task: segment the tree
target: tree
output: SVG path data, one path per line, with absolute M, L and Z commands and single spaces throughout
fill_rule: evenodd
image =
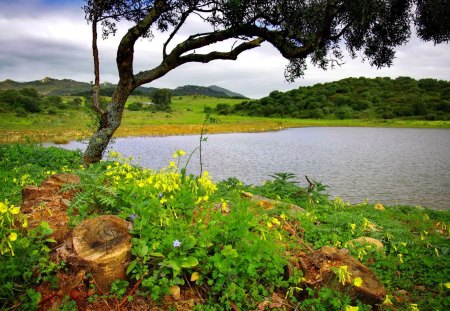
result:
M 168 89 L 160 89 L 153 91 L 150 95 L 150 97 L 156 108 L 156 110 L 163 111 L 170 111 L 170 107 L 172 94 L 170 90 Z
M 337 65 L 342 57 L 341 49 L 346 48 L 354 58 L 359 53 L 372 65 L 379 67 L 391 65 L 394 57 L 394 48 L 406 42 L 410 35 L 410 26 L 414 23 L 421 38 L 435 43 L 448 42 L 450 35 L 448 0 L 311 0 L 307 1 L 293 0 L 274 0 L 270 1 L 254 0 L 85 0 L 85 18 L 91 23 L 93 36 L 92 43 L 95 77 L 93 95 L 93 108 L 99 116 L 99 127 L 90 140 L 84 158 L 86 163 L 99 161 L 113 134 L 120 124 L 126 100 L 133 90 L 139 86 L 153 81 L 182 65 L 191 62 L 207 63 L 214 60 L 235 60 L 241 53 L 255 48 L 266 42 L 274 46 L 289 62 L 285 70 L 286 80 L 291 81 L 301 76 L 306 68 L 306 58 L 310 57 L 312 64 L 324 69 Z M 98 94 L 100 86 L 100 75 L 97 42 L 97 25 L 101 24 L 104 38 L 116 32 L 116 23 L 123 20 L 134 23 L 118 44 L 116 61 L 119 75 L 119 81 L 114 91 L 111 102 L 103 110 L 98 104 Z M 167 39 L 162 48 L 162 62 L 154 68 L 137 73 L 133 71 L 134 46 L 139 38 L 151 38 L 154 31 L 167 32 Z M 191 16 L 197 16 L 205 20 L 205 32 L 193 34 L 183 41 L 174 43 L 175 36 Z M 230 51 L 201 52 L 201 48 L 216 44 L 232 39 Z

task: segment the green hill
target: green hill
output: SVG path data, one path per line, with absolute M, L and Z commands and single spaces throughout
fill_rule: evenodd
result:
M 176 96 L 199 95 L 203 95 L 211 97 L 221 97 L 226 98 L 230 97 L 235 98 L 243 98 L 241 99 L 247 98 L 242 95 L 217 86 L 210 86 L 208 87 L 192 85 L 185 85 L 187 86 L 178 87 L 172 91 L 172 95 Z
M 307 119 L 371 119 L 376 118 L 389 119 L 393 118 L 439 120 L 450 120 L 450 82 L 441 80 L 429 79 L 414 80 L 408 77 L 400 77 L 395 79 L 378 77 L 373 79 L 362 78 L 349 78 L 338 81 L 299 88 L 286 92 L 272 91 L 270 95 L 259 100 L 246 101 L 234 106 L 232 113 L 251 116 L 282 117 L 289 117 Z
M 90 96 L 92 92 L 92 87 L 90 83 L 76 81 L 68 79 L 64 79 L 60 80 L 46 77 L 42 79 L 28 82 L 19 82 L 8 79 L 4 81 L 0 82 L 0 90 L 11 90 L 9 89 L 19 90 L 27 88 L 32 88 L 37 90 L 41 95 L 54 96 L 72 95 L 73 96 Z M 195 95 L 203 95 L 213 97 L 218 97 L 247 98 L 242 95 L 217 86 L 204 87 L 202 86 L 188 85 L 171 90 L 172 94 L 176 96 Z M 115 86 L 116 85 L 106 82 L 101 85 L 100 91 L 100 95 L 105 96 L 112 96 Z M 153 87 L 144 87 L 140 86 L 133 93 L 133 95 L 147 95 L 157 89 Z

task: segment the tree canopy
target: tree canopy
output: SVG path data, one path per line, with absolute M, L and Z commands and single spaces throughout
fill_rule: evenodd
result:
M 290 82 L 304 74 L 308 57 L 313 65 L 326 69 L 340 63 L 343 49 L 348 50 L 353 57 L 360 55 L 372 65 L 379 67 L 391 65 L 395 54 L 393 49 L 409 40 L 412 24 L 416 27 L 420 39 L 437 43 L 448 42 L 450 35 L 449 21 L 450 7 L 447 0 L 311 0 L 307 1 L 287 0 L 262 1 L 256 0 L 86 0 L 84 8 L 87 20 L 92 23 L 94 67 L 95 76 L 94 99 L 98 93 L 100 75 L 97 42 L 97 25 L 101 24 L 103 38 L 116 33 L 118 23 L 123 20 L 134 24 L 122 38 L 118 47 L 116 60 L 120 79 L 110 105 L 104 110 L 94 104 L 95 109 L 102 118 L 98 130 L 93 136 L 85 154 L 86 162 L 99 161 L 114 131 L 120 124 L 123 108 L 128 95 L 138 86 L 154 81 L 181 65 L 191 62 L 207 63 L 214 60 L 235 60 L 239 54 L 257 47 L 265 41 L 275 47 L 290 62 L 285 70 L 285 78 Z M 167 33 L 167 41 L 161 46 L 162 62 L 153 68 L 136 73 L 133 69 L 134 46 L 139 38 L 151 38 L 154 32 Z M 180 42 L 174 42 L 177 34 L 191 16 L 197 16 L 205 22 L 205 32 L 195 33 Z M 229 51 L 215 51 L 203 53 L 201 49 L 231 39 Z

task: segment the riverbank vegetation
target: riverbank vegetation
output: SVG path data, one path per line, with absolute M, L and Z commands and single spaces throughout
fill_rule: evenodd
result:
M 344 265 L 334 267 L 335 278 L 312 285 L 306 273 L 300 267 L 301 256 L 327 245 L 346 250 L 371 270 L 387 290 L 387 296 L 377 304 L 381 310 L 447 310 L 450 306 L 450 283 L 449 240 L 450 212 L 406 206 L 383 206 L 382 201 L 351 205 L 338 198 L 330 200 L 326 193 L 326 187 L 318 182 L 308 180 L 299 185 L 297 177 L 288 173 L 278 173 L 262 186 L 248 186 L 233 178 L 216 183 L 205 171 L 201 176 L 186 176 L 183 169 L 188 164 L 186 153 L 174 150 L 174 159 L 168 159 L 168 167 L 158 172 L 136 166 L 116 153 L 111 154 L 107 161 L 83 168 L 81 153 L 27 145 L 0 145 L 0 177 L 3 185 L 0 195 L 1 238 L 0 273 L 0 305 L 4 308 L 31 310 L 51 304 L 61 310 L 90 305 L 99 310 L 106 307 L 127 309 L 144 302 L 155 309 L 236 310 L 265 310 L 272 308 L 292 310 L 370 310 L 374 307 L 352 295 L 351 288 L 364 285 L 365 280 L 346 274 Z M 98 292 L 88 275 L 78 283 L 77 293 L 60 293 L 58 279 L 71 274 L 70 262 L 57 261 L 53 255 L 55 244 L 51 237 L 52 223 L 44 223 L 33 229 L 28 229 L 26 217 L 20 210 L 21 188 L 28 184 L 39 184 L 51 175 L 67 172 L 79 175 L 81 184 L 64 190 L 80 191 L 70 204 L 69 213 L 72 226 L 87 218 L 103 214 L 113 214 L 133 223 L 133 237 L 132 260 L 127 270 L 128 280 L 113 283 L 109 294 Z M 382 245 L 359 244 L 351 241 L 362 236 L 377 239 Z M 264 201 L 248 199 L 250 193 L 272 199 Z
M 223 107 L 217 111 L 222 114 L 235 113 L 253 116 L 306 118 L 319 119 L 388 119 L 399 118 L 415 120 L 450 120 L 450 82 L 436 79 L 425 79 L 417 80 L 407 77 L 399 77 L 395 79 L 387 78 L 377 78 L 373 79 L 361 77 L 359 78 L 349 78 L 338 81 L 300 88 L 285 92 L 273 91 L 270 95 L 259 100 L 245 101 L 231 108 Z

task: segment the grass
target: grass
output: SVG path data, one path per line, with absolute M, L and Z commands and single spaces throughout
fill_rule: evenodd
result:
M 203 96 L 174 96 L 172 100 L 172 113 L 160 112 L 152 113 L 145 111 L 133 111 L 125 110 L 121 126 L 115 134 L 116 137 L 137 136 L 157 136 L 191 134 L 199 133 L 205 116 L 203 112 L 205 107 L 214 107 L 219 103 L 234 105 L 242 101 L 241 99 L 234 99 L 214 98 Z M 67 109 L 58 111 L 56 115 L 46 114 L 29 114 L 25 117 L 19 117 L 12 113 L 0 113 L 0 143 L 27 142 L 48 142 L 63 143 L 73 140 L 89 138 L 95 128 L 94 118 L 82 109 L 78 110 Z M 325 120 L 253 117 L 232 115 L 217 116 L 221 123 L 208 125 L 208 133 L 251 132 L 258 132 L 279 130 L 287 128 L 316 126 L 320 127 L 341 126 L 364 127 L 395 127 L 434 128 L 450 128 L 450 121 L 386 120 L 366 120 L 362 119 L 342 120 Z M 148 98 L 140 96 L 131 96 L 126 104 L 136 101 L 148 101 Z M 68 101 L 73 98 L 66 96 L 64 100 Z

